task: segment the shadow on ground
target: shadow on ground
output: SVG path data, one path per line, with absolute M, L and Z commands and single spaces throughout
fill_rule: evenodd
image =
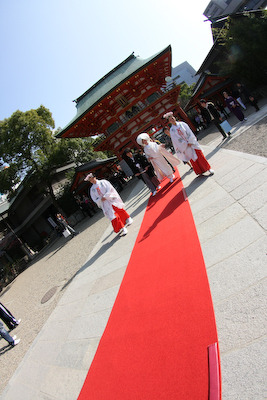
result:
M 61 291 L 64 291 L 74 279 L 75 277 L 89 267 L 100 257 L 107 251 L 119 240 L 121 240 L 121 236 L 117 233 L 109 242 L 105 243 L 114 233 L 112 230 L 106 237 L 102 239 L 101 243 L 103 244 L 99 250 L 79 269 L 64 285 L 61 289 Z M 146 208 L 147 204 L 147 193 L 145 187 L 140 190 L 142 191 L 138 193 L 127 203 L 127 210 L 132 206 L 136 206 L 139 202 L 139 206 L 130 214 L 133 219 L 142 212 Z M 129 197 L 130 191 L 128 194 L 124 193 L 124 196 L 121 196 L 125 202 L 127 198 L 127 194 Z M 131 191 L 133 188 L 131 186 Z

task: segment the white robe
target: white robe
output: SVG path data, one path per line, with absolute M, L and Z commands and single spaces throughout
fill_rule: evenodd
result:
M 96 180 L 96 184 L 93 184 L 90 189 L 90 195 L 92 199 L 97 205 L 97 206 L 103 210 L 104 215 L 112 221 L 115 217 L 115 213 L 112 205 L 118 208 L 122 209 L 126 208 L 121 198 L 116 190 L 109 181 L 102 179 L 104 180 Z M 102 197 L 105 197 L 106 200 L 102 201 Z
M 156 174 L 159 180 L 162 180 L 166 175 L 170 180 L 173 174 L 172 169 L 165 159 L 165 158 L 175 167 L 181 162 L 177 158 L 170 153 L 162 146 L 150 141 L 144 148 L 145 155 L 152 164 Z
M 195 136 L 188 125 L 184 122 L 176 122 L 176 125 L 172 125 L 170 129 L 170 133 L 172 142 L 177 156 L 181 160 L 186 162 L 191 160 L 196 161 L 197 155 L 194 149 L 201 150 L 201 148 Z M 192 144 L 192 146 L 188 146 L 188 144 Z

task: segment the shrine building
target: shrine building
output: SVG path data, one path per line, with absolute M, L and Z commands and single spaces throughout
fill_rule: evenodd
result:
M 60 138 L 79 138 L 99 135 L 100 142 L 94 150 L 99 151 L 111 150 L 120 160 L 125 147 L 137 148 L 136 138 L 140 133 L 145 132 L 152 134 L 161 129 L 166 123 L 162 117 L 165 112 L 173 111 L 175 116 L 188 123 L 193 130 L 196 130 L 187 115 L 179 105 L 178 100 L 180 86 L 168 84 L 168 80 L 171 75 L 171 45 L 146 60 L 132 54 L 97 82 L 76 100 L 77 115 L 56 135 Z

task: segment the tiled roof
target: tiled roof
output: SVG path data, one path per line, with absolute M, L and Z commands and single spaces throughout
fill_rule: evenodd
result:
M 96 104 L 109 93 L 122 83 L 128 79 L 134 74 L 141 70 L 146 66 L 166 52 L 171 51 L 171 46 L 169 46 L 164 49 L 150 57 L 146 59 L 141 58 L 132 54 L 97 82 L 83 94 L 75 100 L 77 103 L 77 113 L 75 117 L 67 124 L 57 136 L 60 137 L 64 131 L 65 131 L 77 121 L 84 114 Z

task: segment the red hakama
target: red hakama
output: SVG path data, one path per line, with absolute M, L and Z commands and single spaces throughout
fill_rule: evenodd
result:
M 115 233 L 118 233 L 125 225 L 127 219 L 131 217 L 130 216 L 125 210 L 112 205 L 112 209 L 113 208 L 115 213 L 115 217 L 111 222 Z
M 198 175 L 210 170 L 211 169 L 210 164 L 209 164 L 201 150 L 195 149 L 195 151 L 197 155 L 197 158 L 194 162 L 191 158 L 190 162 L 193 168 L 194 172 Z

